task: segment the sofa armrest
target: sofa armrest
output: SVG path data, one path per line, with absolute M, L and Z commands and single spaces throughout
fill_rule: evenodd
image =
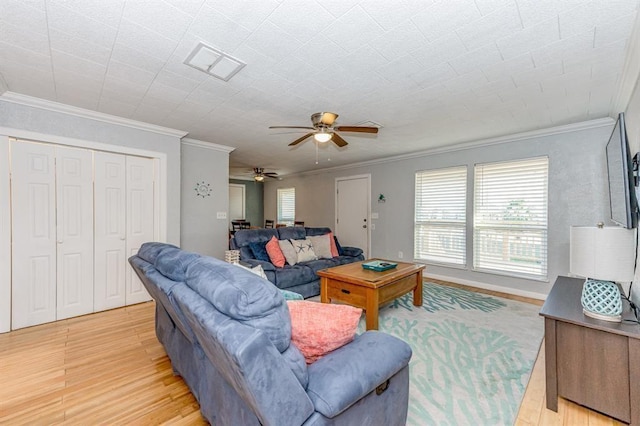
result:
M 250 268 L 260 265 L 264 271 L 275 271 L 276 267 L 270 262 L 263 261 L 255 259 L 243 259 L 242 262 L 248 264 Z
M 343 245 L 342 249 L 343 251 L 343 255 L 349 256 L 356 257 L 363 254 L 363 250 L 359 248 L 353 247 L 344 247 Z
M 314 405 L 315 409 L 326 417 L 333 418 L 384 383 L 407 365 L 412 355 L 412 350 L 407 343 L 391 335 L 376 331 L 367 331 L 348 344 L 328 354 L 308 367 L 309 381 L 307 392 Z

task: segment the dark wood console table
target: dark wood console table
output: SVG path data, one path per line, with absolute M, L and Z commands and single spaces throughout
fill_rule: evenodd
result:
M 588 317 L 583 314 L 580 299 L 584 279 L 558 277 L 540 312 L 545 319 L 546 393 L 546 408 L 557 412 L 559 396 L 633 425 L 640 425 L 640 325 L 628 323 L 616 323 L 599 320 Z M 635 318 L 626 301 L 624 307 L 623 318 Z

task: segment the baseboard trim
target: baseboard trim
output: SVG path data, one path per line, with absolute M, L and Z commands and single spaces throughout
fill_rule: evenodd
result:
M 539 300 L 546 300 L 547 294 L 527 291 L 480 282 L 442 275 L 436 274 L 424 274 L 422 278 L 427 279 L 431 278 L 437 280 L 448 281 L 454 283 L 496 292 Z

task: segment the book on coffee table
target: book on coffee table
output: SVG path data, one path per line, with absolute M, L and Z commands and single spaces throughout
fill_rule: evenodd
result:
M 363 263 L 362 266 L 365 269 L 372 270 L 380 272 L 395 268 L 397 267 L 397 263 L 386 261 L 378 260 L 374 260 L 376 261 L 371 261 Z

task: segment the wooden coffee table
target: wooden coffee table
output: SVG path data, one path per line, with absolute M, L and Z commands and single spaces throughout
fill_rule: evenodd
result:
M 366 310 L 366 330 L 377 330 L 379 306 L 395 299 L 413 290 L 413 305 L 422 306 L 422 276 L 425 265 L 419 265 L 410 263 L 391 261 L 398 264 L 396 268 L 381 272 L 364 269 L 362 263 L 380 259 L 368 259 L 368 260 L 339 266 L 318 271 L 317 273 L 321 278 L 321 303 L 328 303 L 338 301 Z

